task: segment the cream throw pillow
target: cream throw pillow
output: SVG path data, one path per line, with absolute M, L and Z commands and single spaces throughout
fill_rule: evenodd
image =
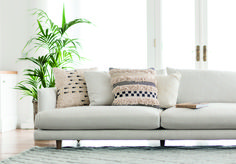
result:
M 80 106 L 89 105 L 89 98 L 88 96 L 86 83 L 84 77 L 84 72 L 89 71 L 95 70 L 97 68 L 87 69 L 83 69 L 67 70 L 56 68 L 53 69 L 53 70 L 55 78 L 55 83 L 57 90 L 57 103 L 56 107 L 59 108 L 75 106 Z
M 113 101 L 114 97 L 113 99 L 111 80 L 110 77 L 109 72 L 85 72 L 84 74 L 88 92 L 90 103 L 91 106 L 102 105 L 111 105 Z
M 175 72 L 177 73 L 170 74 L 166 76 L 164 75 L 157 75 L 156 78 L 156 85 L 158 89 L 158 99 L 161 108 L 168 108 L 176 105 L 178 94 L 179 87 L 180 83 L 181 75 L 179 72 Z

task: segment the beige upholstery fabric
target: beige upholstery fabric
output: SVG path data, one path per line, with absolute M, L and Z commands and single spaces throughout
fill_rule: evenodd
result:
M 192 102 L 197 103 L 202 103 L 206 102 L 211 103 L 219 103 L 217 102 L 226 103 L 235 103 L 236 101 L 236 95 L 235 97 L 236 89 L 236 72 L 223 71 L 203 70 L 187 70 L 175 69 L 167 68 L 167 73 L 169 74 L 177 72 L 181 73 L 182 77 L 180 81 L 179 92 L 177 102 L 180 103 Z
M 109 72 L 85 72 L 84 74 L 87 86 L 88 93 L 90 102 L 90 105 L 93 106 L 100 105 L 98 106 L 107 105 L 111 105 L 113 101 L 114 97 L 112 93 L 112 89 L 111 80 Z
M 35 126 L 40 129 L 59 129 L 63 130 L 70 129 L 127 129 L 133 130 L 131 129 L 156 129 L 160 127 L 160 114 L 162 110 L 150 107 L 138 106 L 81 106 L 79 107 L 74 107 L 66 108 L 58 110 L 57 109 L 53 110 L 43 111 L 37 114 L 35 122 Z
M 158 99 L 161 108 L 168 108 L 176 105 L 177 100 L 178 92 L 181 76 L 181 74 L 179 73 L 174 73 L 166 76 L 164 75 L 157 75 L 156 78 L 156 85 L 158 89 Z
M 38 90 L 38 112 L 40 112 L 46 110 L 51 110 L 56 108 L 56 88 L 42 88 Z
M 222 130 L 229 129 L 231 130 L 236 129 L 236 103 L 212 103 L 207 107 L 206 107 L 194 110 L 195 109 L 181 108 L 170 108 L 162 112 L 161 117 L 161 126 L 166 129 L 201 129 L 199 130 L 206 129 L 220 129 Z
M 35 130 L 34 133 L 35 140 L 91 140 L 186 140 L 206 140 L 229 139 L 236 139 L 236 130 L 169 130 L 159 129 L 157 130 Z
M 157 97 L 158 95 L 156 86 L 155 82 L 156 82 L 155 76 L 156 74 L 155 70 L 151 69 L 140 70 L 122 69 L 110 69 L 111 81 L 113 88 L 112 92 L 114 96 L 114 100 L 112 104 L 113 105 L 142 105 L 159 107 L 159 103 Z
M 55 80 L 57 91 L 57 108 L 67 107 L 74 106 L 80 106 L 89 105 L 89 98 L 88 96 L 86 83 L 84 77 L 84 72 L 93 70 L 95 69 L 83 69 L 67 70 L 56 68 L 53 69 L 54 72 Z

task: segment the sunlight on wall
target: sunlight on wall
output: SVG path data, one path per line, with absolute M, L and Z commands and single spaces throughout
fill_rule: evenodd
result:
M 67 22 L 68 22 L 74 19 L 79 17 L 79 5 L 80 1 L 78 0 L 48 0 L 47 3 L 47 13 L 49 16 L 56 24 L 61 25 L 62 21 L 62 18 L 63 4 L 65 5 L 65 9 Z
M 146 68 L 147 62 L 147 38 L 146 17 L 146 1 L 140 0 L 128 0 L 130 1 L 122 0 L 98 0 L 88 0 L 80 2 L 80 17 L 85 18 L 91 21 L 94 25 L 81 25 L 80 37 L 83 48 L 81 55 L 88 59 L 86 62 L 81 63 L 83 67 L 97 67 L 103 70 L 106 70 L 110 67 L 135 68 Z

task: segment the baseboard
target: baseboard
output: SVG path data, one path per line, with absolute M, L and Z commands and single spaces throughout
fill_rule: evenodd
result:
M 34 129 L 34 125 L 31 123 L 21 123 L 20 125 L 20 129 Z

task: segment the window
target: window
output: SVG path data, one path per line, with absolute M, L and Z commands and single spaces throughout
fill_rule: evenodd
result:
M 236 44 L 236 11 L 235 9 L 236 5 L 236 1 L 234 0 L 208 0 L 208 59 L 208 64 L 209 69 L 222 70 L 236 70 L 236 63 L 235 65 L 236 57 L 236 48 L 235 50 Z
M 236 13 L 235 7 L 236 5 L 236 0 L 140 0 L 82 0 L 74 0 L 70 1 L 60 0 L 56 7 L 49 7 L 49 11 L 53 11 L 56 19 L 58 16 L 55 11 L 64 2 L 66 6 L 67 16 L 73 18 L 78 17 L 85 18 L 91 21 L 94 25 L 81 25 L 72 32 L 75 36 L 79 38 L 84 49 L 79 53 L 88 60 L 80 62 L 80 67 L 97 67 L 106 71 L 109 67 L 132 68 L 145 68 L 149 66 L 160 68 L 170 67 L 191 69 L 195 68 L 200 69 L 205 69 L 236 70 L 236 64 L 234 63 L 236 56 L 234 48 L 236 44 L 236 21 L 234 21 Z M 200 50 L 199 62 L 196 62 L 196 48 L 199 44 Z M 205 45 L 207 50 L 207 58 L 205 58 L 204 49 Z M 73 5 L 78 6 L 76 9 Z
M 161 24 L 162 30 L 161 29 L 162 35 L 162 49 L 163 67 L 186 68 L 194 68 L 195 64 L 195 19 L 194 0 L 162 0 Z

